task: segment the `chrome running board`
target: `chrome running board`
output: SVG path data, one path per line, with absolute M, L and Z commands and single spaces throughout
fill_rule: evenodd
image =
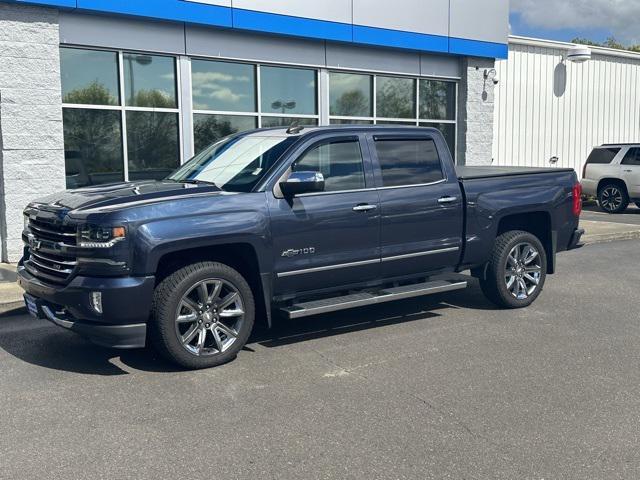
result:
M 294 304 L 280 309 L 289 319 L 294 319 L 327 313 L 359 307 L 428 295 L 467 288 L 467 281 L 455 281 L 437 280 L 422 283 L 390 288 L 386 288 L 376 291 L 369 290 L 364 292 Z

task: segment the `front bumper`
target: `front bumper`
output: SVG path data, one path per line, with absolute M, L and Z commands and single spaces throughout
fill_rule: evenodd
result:
M 67 286 L 57 286 L 44 283 L 32 275 L 20 265 L 18 269 L 18 283 L 26 292 L 25 299 L 32 314 L 80 334 L 101 345 L 116 348 L 137 348 L 144 347 L 146 342 L 146 325 L 150 314 L 155 281 L 155 277 L 121 277 L 117 278 L 75 277 Z M 91 305 L 91 292 L 100 292 L 102 296 L 102 314 L 95 311 Z

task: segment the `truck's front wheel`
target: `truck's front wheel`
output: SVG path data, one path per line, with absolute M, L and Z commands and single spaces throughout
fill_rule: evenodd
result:
M 499 236 L 495 242 L 491 257 L 488 263 L 485 274 L 480 280 L 480 285 L 483 292 L 488 299 L 497 305 L 506 308 L 522 308 L 532 304 L 542 291 L 546 277 L 546 256 L 544 248 L 539 239 L 530 233 L 523 231 L 510 231 Z
M 228 266 L 218 262 L 203 262 L 190 265 L 182 268 L 166 278 L 157 286 L 154 296 L 153 316 L 150 322 L 150 339 L 157 350 L 171 361 L 186 368 L 195 369 L 214 367 L 234 359 L 248 339 L 253 327 L 255 312 L 254 300 L 250 286 L 240 273 Z

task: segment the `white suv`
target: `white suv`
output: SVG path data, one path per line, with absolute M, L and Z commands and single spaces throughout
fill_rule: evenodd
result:
M 584 194 L 596 196 L 600 206 L 606 213 L 622 213 L 633 200 L 640 208 L 640 143 L 638 144 L 607 144 L 600 147 L 595 147 L 588 158 L 583 170 L 582 186 Z

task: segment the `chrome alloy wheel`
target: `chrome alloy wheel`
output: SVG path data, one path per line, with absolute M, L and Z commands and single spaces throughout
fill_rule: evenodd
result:
M 540 254 L 538 250 L 532 245 L 528 243 L 520 243 L 513 247 L 507 258 L 507 263 L 505 269 L 505 280 L 507 289 L 517 300 L 524 300 L 534 293 L 540 282 L 542 274 L 542 268 Z
M 607 211 L 611 212 L 616 210 L 620 208 L 623 202 L 623 195 L 621 190 L 617 186 L 610 185 L 605 188 L 601 193 L 600 199 L 601 207 Z
M 207 279 L 197 283 L 183 296 L 177 308 L 175 325 L 176 333 L 181 344 L 190 353 L 197 356 L 210 356 L 226 352 L 236 341 L 243 324 L 245 313 L 241 296 L 237 288 L 229 282 L 221 279 Z

